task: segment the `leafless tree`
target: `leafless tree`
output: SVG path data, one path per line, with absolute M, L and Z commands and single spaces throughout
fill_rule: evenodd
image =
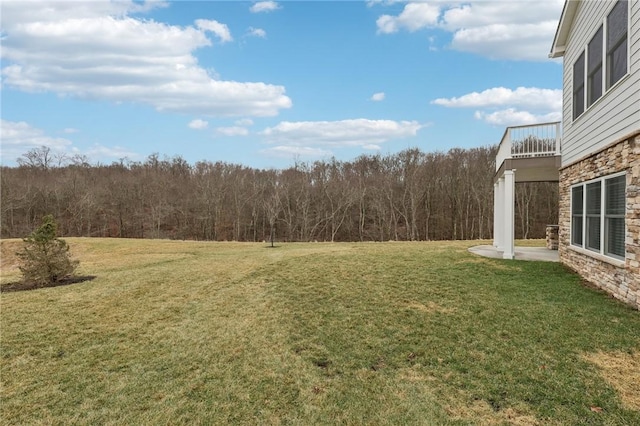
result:
M 310 163 L 297 162 L 285 170 L 262 170 L 221 162 L 201 161 L 191 165 L 180 157 L 166 158 L 154 153 L 142 162 L 123 160 L 107 165 L 89 163 L 87 158 L 75 157 L 64 163 L 56 162 L 49 148 L 28 151 L 17 167 L 2 167 L 0 233 L 3 238 L 26 236 L 45 214 L 55 214 L 60 231 L 66 236 L 94 236 L 253 241 L 261 240 L 306 241 L 429 240 L 491 238 L 493 223 L 493 179 L 496 146 L 428 153 L 413 149 L 394 154 L 361 156 L 352 161 L 327 160 Z M 557 221 L 557 183 L 536 183 L 522 189 L 519 183 L 516 188 L 516 237 L 543 237 L 545 225 Z

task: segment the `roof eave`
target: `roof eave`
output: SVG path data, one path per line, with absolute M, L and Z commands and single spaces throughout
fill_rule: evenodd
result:
M 563 57 L 565 52 L 565 46 L 557 46 L 559 47 L 554 46 L 548 56 L 553 59 L 554 58 L 556 58 Z
M 580 0 L 567 0 L 565 2 L 557 30 L 554 39 L 549 56 L 551 58 L 556 58 L 564 56 L 567 41 L 570 31 L 578 6 Z

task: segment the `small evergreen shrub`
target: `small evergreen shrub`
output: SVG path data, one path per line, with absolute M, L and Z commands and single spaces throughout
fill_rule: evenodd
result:
M 17 253 L 21 264 L 19 268 L 22 273 L 24 281 L 42 287 L 54 284 L 70 277 L 74 274 L 79 262 L 71 259 L 68 244 L 63 240 L 56 237 L 57 226 L 52 215 L 47 215 L 42 219 L 42 224 L 25 239 L 25 247 Z

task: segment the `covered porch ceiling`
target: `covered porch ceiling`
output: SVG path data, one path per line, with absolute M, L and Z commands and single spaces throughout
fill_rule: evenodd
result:
M 506 170 L 515 170 L 514 177 L 516 183 L 527 182 L 559 182 L 559 169 L 561 165 L 561 156 L 557 155 L 555 156 L 532 157 L 520 158 L 511 158 L 505 159 L 500 167 L 494 176 L 494 184 L 502 176 Z

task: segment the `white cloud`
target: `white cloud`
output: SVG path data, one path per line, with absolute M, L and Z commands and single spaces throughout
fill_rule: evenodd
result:
M 558 111 L 545 114 L 534 114 L 527 111 L 519 111 L 514 108 L 509 108 L 507 109 L 488 113 L 480 111 L 476 111 L 474 115 L 476 119 L 482 120 L 492 125 L 505 126 L 522 125 L 560 121 L 561 119 L 561 112 Z
M 63 128 L 63 133 L 67 134 L 71 134 L 78 133 L 79 131 L 78 129 L 72 128 L 65 128 L 64 130 Z
M 260 134 L 265 137 L 266 141 L 276 146 L 261 151 L 264 155 L 288 158 L 298 156 L 308 158 L 321 158 L 333 155 L 333 149 L 350 147 L 360 148 L 364 150 L 377 151 L 381 150 L 381 144 L 392 140 L 415 136 L 424 125 L 414 121 L 370 120 L 366 119 L 354 119 L 338 121 L 294 122 L 281 122 L 276 126 L 264 130 Z
M 16 161 L 21 155 L 34 148 L 45 146 L 55 151 L 62 153 L 73 143 L 67 139 L 48 136 L 43 130 L 36 128 L 25 122 L 17 122 L 0 119 L 0 134 L 2 163 L 7 164 Z
M 366 3 L 368 7 L 372 7 L 380 4 L 381 5 L 389 5 L 402 2 L 404 2 L 407 0 L 366 0 Z
M 378 32 L 387 34 L 396 32 L 403 28 L 413 32 L 426 27 L 432 27 L 437 25 L 441 7 L 437 4 L 425 3 L 408 3 L 402 12 L 398 16 L 384 15 L 380 16 L 376 22 L 378 27 Z
M 451 108 L 482 108 L 474 113 L 475 118 L 493 125 L 506 126 L 531 124 L 561 120 L 562 102 L 562 90 L 518 87 L 514 90 L 502 87 L 497 87 L 478 92 L 474 92 L 458 97 L 436 99 L 430 103 Z
M 260 151 L 264 154 L 270 157 L 287 158 L 297 157 L 312 158 L 320 158 L 332 156 L 332 151 L 317 148 L 294 146 L 276 146 Z
M 95 144 L 89 149 L 85 153 L 87 156 L 95 161 L 100 161 L 106 158 L 117 159 L 124 159 L 122 158 L 135 159 L 141 157 L 140 155 L 126 148 L 118 146 L 111 147 L 107 147 L 99 144 Z
M 246 127 L 254 125 L 253 120 L 252 120 L 248 118 L 244 118 L 235 121 L 235 125 L 240 126 Z
M 531 24 L 493 24 L 482 27 L 458 30 L 453 36 L 452 47 L 457 50 L 478 54 L 493 59 L 546 60 L 553 36 L 558 22 L 549 21 Z M 546 35 L 541 38 L 541 34 Z
M 251 13 L 270 12 L 276 10 L 280 8 L 280 6 L 277 2 L 273 1 L 261 1 L 253 4 L 250 8 Z
M 381 101 L 385 99 L 385 93 L 383 92 L 380 92 L 373 94 L 370 100 L 375 101 Z
M 73 146 L 72 142 L 68 139 L 49 136 L 41 129 L 34 127 L 23 121 L 19 122 L 9 121 L 0 119 L 1 161 L 3 165 L 9 165 L 14 162 L 29 150 L 43 146 L 50 148 L 54 154 L 70 156 L 77 154 L 86 155 L 94 161 L 100 161 L 106 158 L 136 158 L 140 156 L 134 152 L 122 147 L 107 147 L 97 144 L 84 152 Z M 64 129 L 67 130 L 76 130 L 74 129 Z
M 353 119 L 338 121 L 325 121 L 281 122 L 274 127 L 267 128 L 260 133 L 270 142 L 288 146 L 316 146 L 335 147 L 362 146 L 374 144 L 380 144 L 390 140 L 415 136 L 423 125 L 415 121 L 372 120 L 366 119 Z
M 220 127 L 216 129 L 216 132 L 221 135 L 232 137 L 235 136 L 245 136 L 249 134 L 249 130 L 244 127 L 236 126 L 232 126 L 234 127 Z
M 438 105 L 457 108 L 507 106 L 516 106 L 528 108 L 557 111 L 561 110 L 562 106 L 562 90 L 558 89 L 549 89 L 518 87 L 514 90 L 502 87 L 498 87 L 485 90 L 481 92 L 473 92 L 460 97 L 446 98 L 439 98 L 430 103 Z
M 168 7 L 170 2 L 164 1 L 149 0 L 142 2 L 135 2 L 131 0 L 109 1 L 100 0 L 86 1 L 67 1 L 61 2 L 54 0 L 23 0 L 11 2 L 3 2 L 2 13 L 2 25 L 4 29 L 6 23 L 41 22 L 53 22 L 69 18 L 94 18 L 106 16 L 122 17 L 134 13 L 145 13 L 154 9 Z
M 262 38 L 266 38 L 266 31 L 260 28 L 249 27 L 247 35 Z
M 367 145 L 363 145 L 362 148 L 368 150 L 372 150 L 377 151 L 382 149 L 381 146 L 374 144 L 365 144 Z
M 260 82 L 223 81 L 200 66 L 192 51 L 213 45 L 207 34 L 209 30 L 193 26 L 180 27 L 143 19 L 131 18 L 128 14 L 152 7 L 145 3 L 92 1 L 88 2 L 39 2 L 37 7 L 26 7 L 24 2 L 3 2 L 1 18 L 2 37 L 3 84 L 14 89 L 30 92 L 49 92 L 78 98 L 147 104 L 160 111 L 169 111 L 208 116 L 273 116 L 292 105 L 290 98 L 286 96 L 284 87 Z M 213 28 L 212 21 L 201 21 L 202 26 Z M 218 27 L 218 36 L 227 37 Z
M 192 129 L 200 130 L 205 129 L 208 127 L 208 122 L 204 120 L 200 119 L 195 119 L 190 122 L 189 121 L 188 127 Z
M 229 29 L 227 25 L 214 20 L 199 19 L 195 21 L 197 28 L 214 33 L 218 37 L 219 37 L 222 43 L 228 42 L 233 40 Z
M 528 24 L 538 22 L 553 21 L 558 22 L 565 0 L 546 0 L 542 1 L 536 0 L 498 1 L 473 0 L 466 2 L 459 2 L 447 9 L 443 8 L 441 24 L 444 29 L 454 31 L 464 28 L 473 28 L 482 27 L 494 24 Z
M 496 59 L 529 60 L 546 60 L 562 9 L 565 0 L 552 0 L 540 1 L 526 0 L 505 2 L 497 1 L 472 0 L 467 2 L 409 2 L 398 16 L 382 15 L 377 20 L 378 33 L 388 34 L 403 30 L 413 32 L 423 29 L 439 29 L 452 33 L 451 48 Z

